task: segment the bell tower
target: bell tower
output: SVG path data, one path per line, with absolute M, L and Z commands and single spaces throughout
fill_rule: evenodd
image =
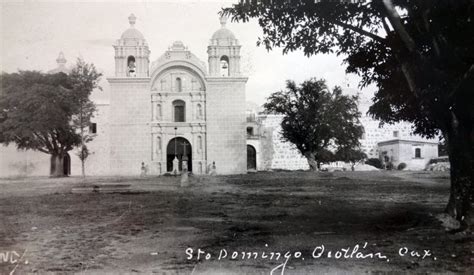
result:
M 142 33 L 135 28 L 136 18 L 134 14 L 131 14 L 128 18 L 129 20 L 130 28 L 126 30 L 113 46 L 115 50 L 115 77 L 134 77 L 138 78 L 149 77 L 149 59 L 150 51 L 147 43 Z
M 209 73 L 206 79 L 207 83 L 206 92 L 206 123 L 207 135 L 206 133 L 207 163 L 215 164 L 215 169 L 218 174 L 239 174 L 247 172 L 246 122 L 246 112 L 245 88 L 248 78 L 242 75 L 240 69 L 240 51 L 241 47 L 235 36 L 226 26 L 226 18 L 221 16 L 220 20 L 221 26 L 212 36 L 208 45 L 209 69 Z
M 240 46 L 238 41 L 230 30 L 226 28 L 227 17 L 220 17 L 221 28 L 214 33 L 210 41 L 208 48 L 209 76 L 214 77 L 235 77 L 240 76 Z

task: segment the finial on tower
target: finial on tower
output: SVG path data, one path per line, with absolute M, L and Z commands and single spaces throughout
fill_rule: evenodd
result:
M 223 15 L 220 17 L 220 23 L 222 27 L 225 27 L 226 26 L 227 18 L 228 20 L 227 16 Z
M 59 54 L 58 58 L 56 60 L 58 65 L 62 65 L 66 64 L 67 61 L 64 56 L 63 52 L 61 51 Z
M 131 27 L 133 27 L 136 21 L 136 17 L 133 13 L 128 17 L 129 20 L 129 24 L 130 22 Z

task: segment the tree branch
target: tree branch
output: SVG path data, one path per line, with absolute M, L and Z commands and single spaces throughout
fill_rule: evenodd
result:
M 387 17 L 389 20 L 392 26 L 401 39 L 404 43 L 409 52 L 414 53 L 416 52 L 416 45 L 414 41 L 408 33 L 404 27 L 401 21 L 400 17 L 398 13 L 395 9 L 391 0 L 383 0 L 383 2 L 387 12 Z
M 457 86 L 452 91 L 449 95 L 449 98 L 452 98 L 457 93 L 465 87 L 463 86 L 470 85 L 468 84 L 472 82 L 470 81 L 474 81 L 474 65 L 473 63 L 470 67 L 463 76 L 463 77 Z
M 382 21 L 382 26 L 383 24 L 384 29 L 387 34 L 388 35 L 391 31 L 389 26 L 385 20 L 385 16 L 381 21 Z
M 52 151 L 52 149 L 51 145 L 50 145 L 48 140 L 43 136 L 42 136 L 36 132 L 33 132 L 33 133 L 36 137 L 37 139 L 41 141 L 42 144 L 43 142 L 43 146 L 47 148 L 50 151 Z M 36 148 L 40 151 L 47 153 L 50 153 L 46 150 L 44 150 L 40 148 Z
M 385 39 L 384 38 L 364 30 L 355 26 L 345 23 L 339 21 L 333 20 L 326 18 L 327 21 L 338 26 L 349 29 L 357 33 L 370 38 L 381 43 L 385 43 Z

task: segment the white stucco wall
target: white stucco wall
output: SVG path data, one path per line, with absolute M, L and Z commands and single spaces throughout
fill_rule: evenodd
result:
M 110 131 L 110 173 L 113 175 L 139 175 L 142 161 L 148 164 L 151 162 L 151 139 L 150 122 L 152 113 L 148 78 L 109 78 L 111 90 L 110 99 L 110 119 L 109 123 Z
M 246 108 L 245 93 L 245 84 L 248 78 L 236 77 L 212 77 L 207 79 L 207 100 L 206 104 L 207 134 L 207 160 L 210 165 L 215 161 L 217 174 L 239 174 L 247 172 L 246 136 L 246 119 L 245 112 Z

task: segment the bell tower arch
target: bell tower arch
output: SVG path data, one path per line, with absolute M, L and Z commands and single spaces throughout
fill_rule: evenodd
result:
M 214 77 L 233 77 L 240 76 L 240 45 L 234 34 L 226 26 L 227 17 L 220 17 L 221 28 L 214 33 L 210 41 L 208 48 L 209 76 Z
M 149 59 L 150 51 L 147 43 L 142 33 L 135 28 L 136 18 L 134 14 L 131 14 L 128 18 L 129 20 L 130 28 L 126 30 L 113 46 L 115 50 L 115 77 L 137 77 L 141 78 L 149 76 Z

